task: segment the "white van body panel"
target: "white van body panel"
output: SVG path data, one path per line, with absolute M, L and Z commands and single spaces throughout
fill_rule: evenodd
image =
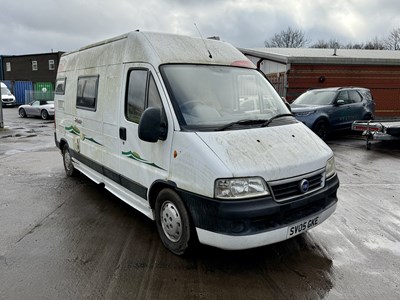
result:
M 222 132 L 199 132 L 198 134 L 203 141 L 210 147 L 230 172 L 230 177 L 262 176 L 267 182 L 297 176 L 300 174 L 306 174 L 325 167 L 327 161 L 332 155 L 330 148 L 321 142 L 311 131 L 307 130 L 302 123 L 297 123 L 284 126 L 261 128 L 245 131 L 241 130 Z M 314 155 L 318 152 L 318 156 Z
M 221 178 L 232 177 L 232 174 L 220 158 L 211 150 L 213 145 L 206 143 L 199 137 L 200 133 L 188 132 L 182 132 L 176 131 L 174 135 L 174 142 L 172 147 L 173 151 L 176 151 L 176 157 L 172 159 L 170 174 L 170 180 L 177 183 L 179 188 L 197 194 L 206 196 L 211 198 L 214 197 L 214 184 L 216 178 Z M 223 131 L 217 135 L 224 135 Z

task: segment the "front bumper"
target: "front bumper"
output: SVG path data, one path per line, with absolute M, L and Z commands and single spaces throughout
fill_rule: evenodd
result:
M 3 107 L 8 106 L 15 106 L 17 105 L 16 100 L 12 99 L 3 99 L 2 102 Z
M 339 186 L 339 181 L 336 175 L 328 181 L 327 180 L 325 187 L 313 193 L 289 202 L 282 203 L 278 203 L 270 196 L 251 200 L 231 201 L 222 201 L 203 197 L 178 190 L 182 198 L 185 202 L 190 213 L 200 242 L 209 245 L 224 249 L 235 250 L 252 248 L 267 245 L 288 239 L 287 232 L 292 225 L 315 216 L 319 216 L 319 224 L 325 220 L 335 211 L 337 203 L 337 190 Z

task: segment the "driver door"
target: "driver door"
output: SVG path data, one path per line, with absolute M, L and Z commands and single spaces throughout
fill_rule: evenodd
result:
M 36 100 L 37 101 L 33 101 L 29 106 L 27 106 L 25 110 L 28 115 L 40 115 L 40 101 Z
M 139 196 L 144 205 L 146 205 L 148 188 L 157 180 L 166 180 L 169 172 L 172 135 L 172 130 L 168 130 L 168 124 L 173 124 L 167 120 L 167 116 L 164 109 L 166 101 L 165 96 L 162 92 L 161 84 L 155 71 L 152 67 L 146 64 L 127 64 L 124 69 L 125 94 L 124 99 L 124 105 L 121 105 L 120 127 L 119 131 L 120 137 L 119 144 L 120 164 L 121 174 L 127 178 L 129 189 Z M 138 134 L 138 129 L 141 115 L 147 107 L 156 107 L 161 109 L 165 135 L 155 143 L 146 142 L 139 139 Z

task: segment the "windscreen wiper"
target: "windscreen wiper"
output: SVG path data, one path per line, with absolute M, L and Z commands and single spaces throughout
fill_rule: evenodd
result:
M 289 116 L 293 117 L 293 114 L 289 113 L 284 113 L 286 114 L 280 114 L 276 115 L 263 123 L 261 126 L 261 127 L 265 127 L 269 125 L 273 120 L 283 117 L 287 117 Z
M 243 119 L 241 120 L 229 123 L 220 127 L 217 128 L 213 131 L 223 131 L 235 125 L 251 125 L 258 124 L 262 123 L 263 124 L 269 120 L 261 119 Z

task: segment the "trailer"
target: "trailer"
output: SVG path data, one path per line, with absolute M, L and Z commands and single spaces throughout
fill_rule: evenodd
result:
M 364 120 L 354 121 L 352 124 L 352 130 L 362 132 L 362 135 L 366 137 L 366 146 L 367 150 L 371 150 L 371 140 L 387 141 L 394 140 L 400 140 L 400 119 L 392 120 L 370 120 L 368 121 Z

